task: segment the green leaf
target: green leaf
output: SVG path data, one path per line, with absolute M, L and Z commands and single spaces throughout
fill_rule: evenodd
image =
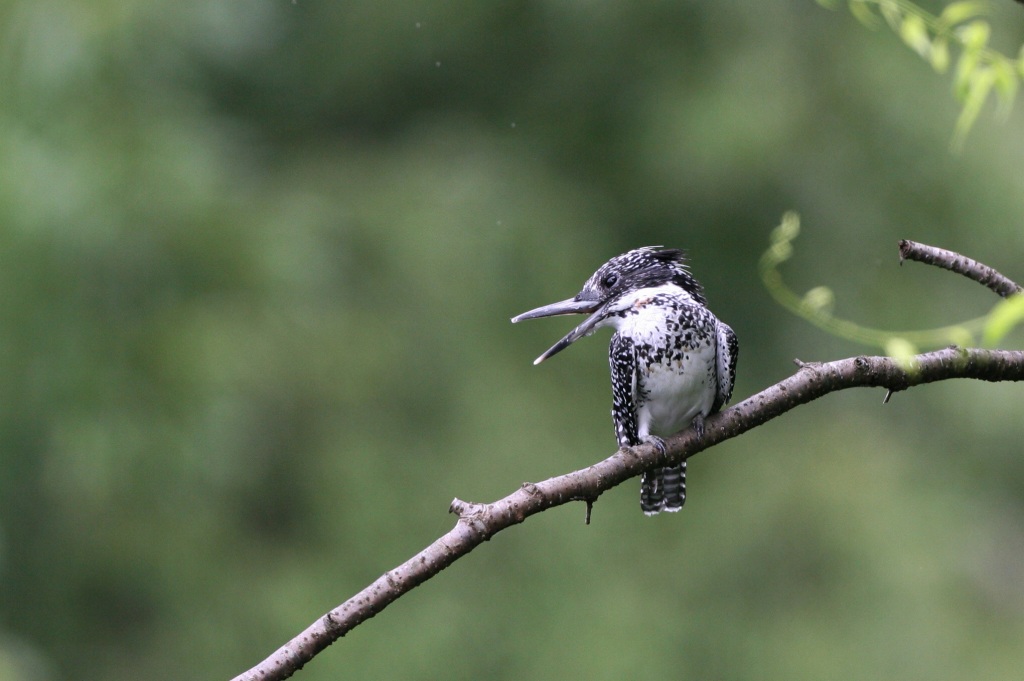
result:
M 984 14 L 986 9 L 985 4 L 980 2 L 955 2 L 945 7 L 938 17 L 939 30 L 945 30 L 970 18 Z
M 798 235 L 800 231 L 800 222 L 798 214 L 792 211 L 787 211 L 783 216 L 779 225 L 771 232 L 769 248 L 763 254 L 760 260 L 759 267 L 766 284 L 771 287 L 771 281 L 781 286 L 781 277 L 775 268 L 790 258 L 793 252 L 792 242 Z
M 1004 58 L 1000 57 L 993 60 L 992 67 L 994 78 L 994 85 L 998 98 L 997 114 L 1005 120 L 1009 115 L 1016 96 L 1019 84 L 1016 73 L 1011 63 Z
M 880 0 L 878 4 L 882 16 L 893 30 L 898 32 L 903 21 L 903 14 L 898 4 L 893 0 Z
M 958 29 L 959 36 L 964 46 L 965 50 L 972 51 L 978 51 L 984 48 L 987 43 L 990 36 L 991 29 L 987 22 L 980 20 L 976 20 Z
M 949 66 L 950 59 L 948 45 L 946 39 L 941 37 L 935 39 L 931 46 L 929 54 L 929 60 L 934 70 L 939 73 L 945 73 Z
M 835 298 L 833 291 L 829 288 L 824 286 L 819 286 L 809 290 L 804 296 L 802 300 L 802 304 L 807 310 L 816 314 L 830 315 L 834 306 Z
M 766 254 L 772 260 L 773 264 L 779 264 L 789 259 L 792 255 L 793 249 L 790 243 L 786 241 L 781 241 L 772 244 L 769 250 Z
M 861 0 L 850 0 L 849 7 L 851 14 L 861 23 L 865 26 L 871 29 L 877 28 L 879 22 L 876 16 L 867 4 Z
M 963 326 L 953 326 L 948 328 L 949 342 L 961 347 L 969 347 L 974 345 L 974 336 L 969 329 Z
M 924 20 L 918 15 L 911 14 L 906 16 L 899 28 L 899 34 L 902 40 L 910 47 L 923 57 L 927 56 L 931 47 L 930 38 Z
M 1014 328 L 1024 321 L 1024 294 L 1016 294 L 1001 301 L 994 306 L 988 317 L 983 333 L 983 345 L 987 347 L 994 347 Z
M 908 340 L 902 337 L 892 337 L 886 343 L 884 352 L 898 362 L 903 369 L 908 370 L 912 369 L 914 365 L 914 358 L 917 353 L 917 348 Z
M 961 113 L 955 125 L 952 145 L 955 150 L 960 150 L 966 137 L 976 120 L 994 84 L 995 76 L 992 68 L 980 68 L 975 70 L 971 77 L 968 91 L 963 103 Z
M 787 211 L 783 216 L 781 222 L 771 233 L 771 240 L 773 245 L 780 242 L 789 242 L 796 238 L 800 232 L 800 221 L 799 214 L 793 211 Z
M 955 97 L 959 102 L 963 103 L 966 99 L 970 91 L 971 85 L 979 62 L 978 53 L 973 51 L 969 52 L 964 51 L 959 58 L 953 84 L 953 93 Z

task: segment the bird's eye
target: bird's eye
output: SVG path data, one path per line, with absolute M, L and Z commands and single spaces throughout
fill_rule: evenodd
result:
M 617 283 L 619 278 L 617 274 L 613 273 L 610 273 L 603 278 L 601 282 L 605 288 L 611 288 Z

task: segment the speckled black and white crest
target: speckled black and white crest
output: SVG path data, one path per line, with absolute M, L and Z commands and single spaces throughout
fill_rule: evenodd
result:
M 613 296 L 617 293 L 626 291 L 672 283 L 688 292 L 695 301 L 703 305 L 707 304 L 702 285 L 691 274 L 687 266 L 684 252 L 678 249 L 664 249 L 658 246 L 649 246 L 635 249 L 611 259 L 599 268 L 584 284 L 581 296 L 588 294 L 598 294 L 602 297 Z

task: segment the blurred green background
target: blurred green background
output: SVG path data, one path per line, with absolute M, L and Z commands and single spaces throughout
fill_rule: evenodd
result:
M 872 351 L 826 335 L 775 306 L 757 279 L 757 260 L 784 210 L 800 211 L 805 228 L 783 273 L 794 288 L 833 287 L 840 316 L 896 330 L 940 325 L 983 314 L 997 299 L 979 285 L 916 263 L 897 267 L 897 238 L 909 238 L 959 250 L 1024 280 L 1024 106 L 1000 123 L 987 106 L 960 156 L 947 150 L 958 111 L 949 84 L 885 28 L 874 31 L 811 2 L 546 2 L 25 0 L 0 4 L 0 575 L 0 681 L 228 678 L 254 665 L 322 614 L 451 528 L 450 499 L 493 501 L 520 485 L 587 465 L 614 452 L 604 332 L 537 368 L 529 363 L 573 324 L 565 319 L 510 326 L 511 315 L 574 294 L 597 265 L 625 250 L 650 243 L 685 248 L 717 314 L 735 328 L 741 343 L 737 400 L 793 372 L 792 358 L 824 361 Z M 330 648 L 296 679 L 1020 679 L 1024 668 L 1024 458 L 1021 451 L 1022 386 L 949 381 L 899 394 L 883 407 L 881 389 L 837 393 L 693 459 L 687 510 L 651 519 L 640 514 L 635 480 L 603 496 L 586 528 L 582 504 L 561 507 L 503 533 Z M 1012 55 L 1024 40 L 1024 8 L 1004 0 L 992 7 L 995 46 Z

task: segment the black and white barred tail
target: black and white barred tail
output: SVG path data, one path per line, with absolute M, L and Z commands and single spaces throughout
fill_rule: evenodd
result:
M 686 461 L 678 466 L 654 469 L 644 473 L 641 484 L 641 509 L 647 515 L 653 515 L 664 511 L 671 512 L 679 511 L 683 507 L 686 497 Z

